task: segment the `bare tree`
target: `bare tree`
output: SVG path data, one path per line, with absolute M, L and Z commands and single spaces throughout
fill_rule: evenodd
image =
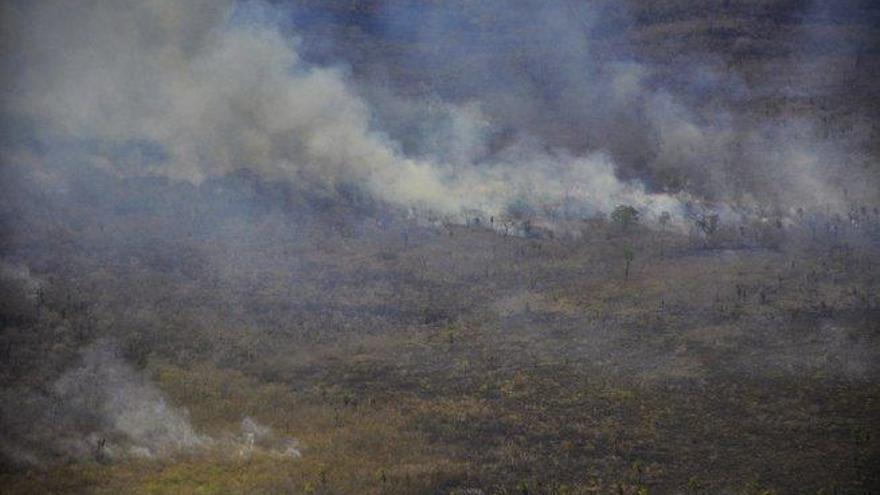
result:
M 633 250 L 630 246 L 626 246 L 623 251 L 625 263 L 625 279 L 628 280 L 630 269 L 631 264 L 634 259 L 635 254 Z

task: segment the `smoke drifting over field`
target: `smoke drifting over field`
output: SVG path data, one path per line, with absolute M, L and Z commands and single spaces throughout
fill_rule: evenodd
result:
M 880 9 L 867 0 L 563 0 L 536 1 L 306 0 L 0 0 L 0 371 L 0 492 L 21 493 L 107 492 L 376 493 L 850 493 L 874 484 L 880 451 L 880 167 Z
M 242 419 L 240 432 L 228 432 L 219 438 L 197 433 L 191 424 L 187 411 L 173 406 L 153 384 L 126 361 L 115 343 L 104 340 L 81 349 L 79 361 L 59 377 L 47 390 L 17 389 L 4 390 L 0 410 L 0 453 L 5 458 L 24 465 L 42 465 L 73 460 L 101 462 L 136 458 L 153 459 L 211 450 L 233 456 L 246 457 L 258 451 L 281 457 L 296 458 L 301 456 L 297 440 L 275 435 L 271 429 L 248 417 Z
M 681 99 L 664 83 L 678 82 L 685 94 L 714 98 L 713 91 L 737 95 L 750 91 L 737 74 L 707 60 L 692 63 L 693 76 L 676 75 L 685 82 L 658 73 L 625 43 L 615 42 L 632 22 L 624 9 L 600 2 L 584 5 L 556 1 L 513 11 L 494 1 L 461 7 L 430 7 L 404 3 L 377 4 L 359 27 L 420 48 L 405 53 L 356 47 L 358 41 L 320 29 L 320 22 L 304 20 L 301 9 L 250 2 L 84 2 L 74 10 L 63 2 L 45 1 L 4 5 L 3 43 L 10 56 L 5 60 L 2 104 L 7 135 L 3 164 L 46 168 L 45 150 L 61 147 L 72 159 L 129 176 L 160 175 L 196 183 L 246 167 L 266 177 L 290 181 L 304 190 L 333 192 L 339 185 L 358 187 L 383 202 L 448 214 L 477 209 L 494 216 L 521 202 L 536 207 L 567 204 L 583 216 L 624 203 L 642 208 L 649 218 L 662 212 L 681 213 L 683 200 L 700 199 L 738 204 L 759 202 L 770 207 L 827 206 L 843 209 L 843 193 L 867 199 L 875 193 L 876 173 L 855 166 L 837 150 L 807 138 L 811 123 L 757 124 L 697 98 Z M 22 150 L 37 151 L 29 164 L 19 157 Z M 421 89 L 403 88 L 399 71 L 412 75 L 406 83 Z
M 99 342 L 81 350 L 80 362 L 57 379 L 50 389 L 41 393 L 31 390 L 9 390 L 4 392 L 2 412 L 4 455 L 17 461 L 33 464 L 61 459 L 109 459 L 131 457 L 155 457 L 206 446 L 211 439 L 196 434 L 184 412 L 171 406 L 160 392 L 127 364 L 113 345 L 107 342 Z

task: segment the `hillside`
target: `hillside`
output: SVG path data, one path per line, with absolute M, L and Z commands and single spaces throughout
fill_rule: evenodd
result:
M 85 14 L 61 12 L 51 2 L 3 6 L 3 40 L 16 40 L 19 79 L 4 76 L 0 176 L 0 493 L 117 494 L 868 494 L 880 491 L 880 114 L 880 9 L 871 2 L 811 2 L 800 0 L 627 1 L 516 7 L 490 2 L 278 2 L 232 7 L 233 31 L 211 24 L 218 2 L 129 11 L 83 3 Z

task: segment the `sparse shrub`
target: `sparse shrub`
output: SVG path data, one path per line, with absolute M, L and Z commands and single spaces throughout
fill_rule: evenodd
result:
M 707 215 L 700 215 L 695 218 L 695 223 L 700 230 L 710 239 L 717 232 L 720 225 L 720 219 L 718 214 L 709 214 Z

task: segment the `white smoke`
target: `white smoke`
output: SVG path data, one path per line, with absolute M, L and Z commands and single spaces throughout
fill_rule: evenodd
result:
M 111 343 L 101 342 L 85 348 L 81 352 L 82 359 L 78 367 L 67 372 L 54 383 L 53 390 L 55 397 L 73 411 L 86 413 L 98 420 L 95 424 L 95 430 L 88 433 L 86 438 L 104 443 L 92 445 L 92 449 L 103 449 L 112 455 L 117 448 L 110 439 L 117 438 L 126 443 L 128 453 L 148 457 L 161 456 L 205 446 L 209 440 L 195 432 L 189 421 L 186 411 L 176 408 L 169 404 L 162 393 L 127 364 L 118 354 L 118 350 Z M 72 439 L 74 446 L 80 439 Z
M 241 422 L 241 432 L 215 437 L 198 433 L 190 422 L 188 412 L 169 403 L 165 396 L 142 374 L 133 369 L 121 356 L 118 348 L 111 341 L 100 341 L 80 350 L 80 360 L 61 376 L 45 391 L 11 389 L 4 391 L 0 415 L 4 431 L 0 438 L 0 452 L 7 458 L 19 463 L 34 465 L 70 460 L 87 460 L 105 462 L 135 458 L 156 459 L 186 453 L 195 454 L 208 451 L 246 457 L 258 453 L 291 458 L 301 457 L 300 446 L 295 439 L 277 436 L 268 428 L 247 417 Z
M 623 201 L 656 211 L 679 208 L 678 201 L 669 195 L 647 193 L 642 184 L 618 181 L 612 161 L 601 153 L 578 157 L 561 152 L 549 152 L 523 138 L 489 163 L 480 162 L 489 124 L 476 105 L 448 105 L 451 125 L 446 132 L 437 131 L 436 154 L 415 158 L 404 155 L 400 146 L 373 127 L 373 115 L 365 100 L 360 97 L 342 68 L 309 66 L 299 58 L 295 39 L 284 34 L 270 16 L 271 8 L 256 3 L 133 1 L 107 2 L 88 1 L 71 10 L 66 2 L 46 0 L 4 6 L 4 45 L 17 56 L 8 63 L 20 67 L 5 77 L 2 100 L 5 114 L 20 126 L 40 129 L 45 140 L 88 143 L 88 159 L 96 165 L 131 175 L 160 175 L 196 182 L 240 168 L 252 168 L 269 177 L 287 179 L 310 189 L 330 189 L 339 182 L 356 183 L 386 202 L 449 214 L 474 209 L 498 215 L 515 199 L 535 205 L 578 200 L 584 208 L 607 211 Z M 622 81 L 622 91 L 636 83 Z
M 107 461 L 132 457 L 154 458 L 182 452 L 192 452 L 211 445 L 211 439 L 196 432 L 190 423 L 187 412 L 168 403 L 163 394 L 143 376 L 130 367 L 120 355 L 116 346 L 107 341 L 101 341 L 80 350 L 80 360 L 46 389 L 32 390 L 6 390 L 0 413 L 4 427 L 0 451 L 9 459 L 29 464 L 39 464 L 71 459 Z
M 238 446 L 240 456 L 245 457 L 251 456 L 256 452 L 261 451 L 276 456 L 294 458 L 298 458 L 302 456 L 299 443 L 296 439 L 280 437 L 276 436 L 269 427 L 262 425 L 255 420 L 249 417 L 245 417 L 241 423 L 241 436 L 233 439 L 233 444 Z

